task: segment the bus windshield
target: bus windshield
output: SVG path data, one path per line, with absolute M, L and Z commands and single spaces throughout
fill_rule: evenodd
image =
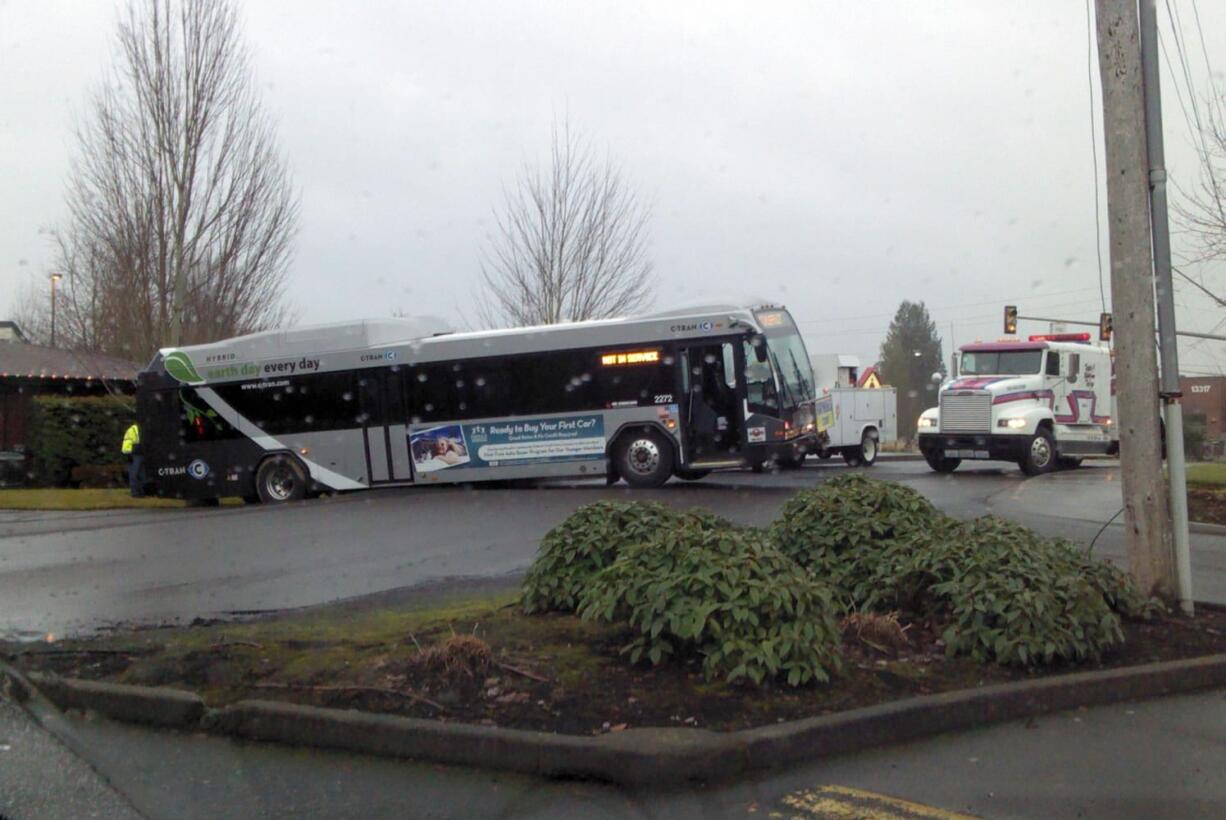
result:
M 960 375 L 1026 375 L 1039 373 L 1043 354 L 1043 350 L 1004 350 L 1000 351 L 985 351 L 963 352 L 960 371 Z
M 783 400 L 788 406 L 796 407 L 814 398 L 812 371 L 810 361 L 804 344 L 790 316 L 783 310 L 760 311 L 757 316 L 763 328 L 772 365 L 778 376 Z

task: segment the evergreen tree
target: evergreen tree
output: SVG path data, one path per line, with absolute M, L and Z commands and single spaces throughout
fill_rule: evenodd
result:
M 924 303 L 904 300 L 899 306 L 880 349 L 879 369 L 883 382 L 897 388 L 898 418 L 898 434 L 900 439 L 909 440 L 915 436 L 918 417 L 924 410 L 936 404 L 937 386 L 930 378 L 935 371 L 945 375 L 941 339 Z

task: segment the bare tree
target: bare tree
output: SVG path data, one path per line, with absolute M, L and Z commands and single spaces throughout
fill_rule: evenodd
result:
M 486 246 L 481 268 L 485 294 L 478 302 L 479 320 L 488 326 L 548 324 L 621 315 L 638 310 L 651 302 L 652 265 L 647 253 L 649 210 L 643 206 L 611 159 L 597 160 L 586 142 L 571 132 L 568 124 L 553 124 L 549 169 L 525 166 L 513 190 L 506 191 L 501 208 L 495 210 L 496 232 Z
M 231 0 L 131 0 L 118 31 L 119 56 L 111 76 L 94 96 L 86 121 L 77 130 L 79 146 L 67 192 L 70 217 L 66 228 L 56 232 L 55 267 L 66 276 L 57 306 L 57 329 L 66 344 L 141 360 L 160 346 L 199 342 L 266 328 L 286 319 L 283 296 L 299 204 L 276 144 L 274 128 L 262 109 L 250 77 L 249 62 Z
M 1226 97 L 1226 91 L 1215 84 L 1214 91 L 1205 98 L 1200 112 L 1205 116 L 1196 120 L 1199 130 L 1194 141 L 1200 160 L 1198 177 L 1193 185 L 1174 184 L 1179 196 L 1174 198 L 1176 221 L 1185 246 L 1183 263 L 1174 269 L 1175 274 L 1220 306 L 1226 307 L 1226 287 L 1205 278 L 1205 266 L 1226 260 L 1226 113 L 1223 108 Z

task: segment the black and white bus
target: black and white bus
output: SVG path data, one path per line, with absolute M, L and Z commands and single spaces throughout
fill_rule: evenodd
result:
M 317 493 L 396 485 L 553 477 L 602 477 L 636 486 L 658 486 L 672 476 L 695 480 L 715 469 L 754 466 L 803 451 L 813 436 L 813 380 L 808 355 L 791 317 L 785 308 L 716 306 L 647 316 L 491 331 L 450 333 L 413 320 L 392 319 L 264 332 L 203 345 L 161 350 L 138 379 L 137 411 L 145 453 L 147 492 L 202 502 L 227 496 L 280 503 Z

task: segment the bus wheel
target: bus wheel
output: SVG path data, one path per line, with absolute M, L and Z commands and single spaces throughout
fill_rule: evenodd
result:
M 628 432 L 620 438 L 617 447 L 616 462 L 619 474 L 633 487 L 656 487 L 665 483 L 673 471 L 673 453 L 671 444 L 660 434 L 649 429 Z
M 260 500 L 266 504 L 273 504 L 304 499 L 307 491 L 307 477 L 299 462 L 290 456 L 275 455 L 261 463 L 256 476 L 256 487 Z

